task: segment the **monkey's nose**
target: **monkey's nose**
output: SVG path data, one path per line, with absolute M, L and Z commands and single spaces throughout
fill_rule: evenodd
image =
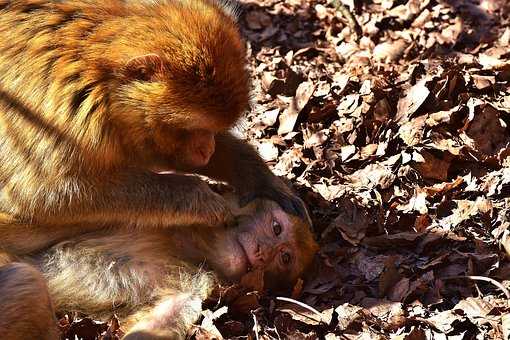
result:
M 267 263 L 267 253 L 264 248 L 260 243 L 258 243 L 256 244 L 255 253 L 255 257 L 256 263 L 254 263 L 254 266 L 257 267 L 264 267 Z

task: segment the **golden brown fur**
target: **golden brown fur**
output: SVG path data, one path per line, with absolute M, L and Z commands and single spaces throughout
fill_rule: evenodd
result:
M 210 228 L 206 226 L 195 226 L 177 227 L 170 231 L 161 230 L 150 235 L 142 232 L 132 233 L 116 230 L 95 232 L 72 238 L 30 257 L 25 257 L 24 262 L 33 264 L 41 270 L 42 275 L 28 265 L 15 264 L 26 272 L 37 287 L 41 299 L 49 295 L 57 310 L 78 311 L 97 317 L 107 318 L 114 312 L 121 317 L 124 326 L 128 331 L 127 339 L 181 339 L 200 314 L 202 300 L 206 297 L 217 280 L 237 281 L 251 268 L 265 271 L 265 286 L 271 289 L 289 288 L 310 264 L 317 247 L 310 231 L 310 226 L 306 220 L 285 213 L 272 201 L 260 204 L 252 204 L 241 212 L 238 226 L 230 228 Z M 52 318 L 47 305 L 38 305 L 47 309 L 34 311 L 18 288 L 1 284 L 4 280 L 14 282 L 22 279 L 10 269 L 13 265 L 0 267 L 0 295 L 10 297 L 16 308 L 16 313 L 11 312 L 4 301 L 0 301 L 0 320 L 7 322 L 0 326 L 0 333 L 8 332 L 22 338 L 22 332 L 28 332 L 36 338 L 44 338 L 44 327 L 48 327 L 47 320 Z M 25 319 L 33 322 L 29 328 L 8 324 L 9 319 L 18 318 L 18 313 L 24 315 Z M 292 258 L 291 262 L 282 264 L 283 252 L 287 252 Z M 275 233 L 275 223 L 281 226 L 281 232 Z M 47 289 L 41 284 L 43 275 L 47 283 Z
M 3 339 L 16 340 L 32 339 L 51 340 L 56 340 L 58 333 L 56 327 L 56 321 L 45 279 L 37 269 L 29 265 L 20 263 L 12 263 L 0 267 L 0 290 L 2 297 L 0 304 L 0 333 Z
M 255 197 L 266 197 L 279 203 L 287 212 L 304 215 L 302 204 L 279 179 L 274 176 L 252 148 L 227 132 L 248 105 L 249 85 L 243 44 L 234 21 L 221 5 L 212 0 L 153 1 L 91 0 L 0 0 L 0 212 L 0 248 L 12 251 L 34 251 L 67 236 L 119 222 L 127 226 L 159 226 L 221 223 L 232 217 L 222 198 L 214 193 L 198 178 L 175 173 L 162 175 L 152 171 L 170 170 L 202 174 L 233 184 L 244 203 Z

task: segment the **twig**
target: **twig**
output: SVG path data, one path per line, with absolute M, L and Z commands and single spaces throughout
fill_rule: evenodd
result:
M 358 22 L 354 16 L 350 11 L 341 1 L 342 0 L 333 0 L 332 2 L 335 7 L 346 20 L 347 20 L 349 28 L 350 28 L 354 35 L 355 42 L 359 42 L 362 36 L 362 29 Z
M 491 278 L 482 276 L 465 276 L 461 275 L 459 276 L 450 276 L 442 278 L 443 280 L 458 279 L 468 279 L 478 281 L 483 281 L 491 283 L 497 287 L 503 292 L 506 297 L 507 300 L 510 300 L 510 293 L 506 287 L 505 287 L 499 282 Z
M 315 314 L 319 318 L 318 322 L 323 322 L 322 318 L 322 314 L 319 311 L 312 307 L 302 302 L 298 301 L 297 300 L 285 297 L 276 297 L 277 300 L 282 301 L 289 302 L 298 305 L 303 308 Z
M 259 340 L 258 327 L 258 322 L 256 317 L 254 313 L 252 311 L 253 322 L 254 320 L 254 325 L 253 329 L 255 333 L 255 336 L 256 340 Z

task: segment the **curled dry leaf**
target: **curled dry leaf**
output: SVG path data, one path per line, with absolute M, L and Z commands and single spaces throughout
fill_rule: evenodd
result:
M 442 181 L 446 181 L 448 178 L 448 171 L 450 167 L 451 163 L 449 160 L 440 159 L 436 157 L 431 153 L 425 150 L 421 150 L 420 154 L 423 158 L 423 160 L 419 162 L 414 162 L 413 167 L 420 172 L 420 173 L 424 178 L 428 178 L 435 179 Z
M 401 98 L 398 103 L 397 108 L 396 121 L 407 120 L 418 110 L 428 97 L 430 93 L 430 91 L 425 84 L 425 80 L 421 80 L 415 85 L 410 88 L 405 97 Z
M 280 125 L 278 130 L 278 134 L 281 135 L 291 132 L 294 128 L 300 112 L 306 105 L 315 91 L 315 86 L 312 82 L 308 81 L 300 84 L 296 90 L 296 94 L 291 103 L 289 107 L 281 114 L 279 119 Z
M 256 143 L 257 150 L 259 154 L 266 162 L 276 160 L 278 156 L 279 152 L 277 147 L 269 140 L 265 140 L 267 141 L 261 141 Z
M 491 105 L 484 105 L 481 108 L 481 112 L 478 112 L 469 123 L 464 132 L 461 136 L 467 145 L 487 156 L 495 156 L 510 143 L 510 136 L 504 124 L 499 117 L 499 111 Z
M 362 186 L 372 188 L 378 186 L 382 189 L 387 189 L 394 181 L 396 177 L 395 173 L 389 168 L 380 164 L 369 164 L 368 166 L 353 173 L 353 174 L 345 177 L 348 179 L 352 185 L 357 186 Z
M 329 225 L 328 229 L 335 228 L 340 232 L 344 239 L 354 245 L 358 245 L 364 237 L 367 229 L 372 220 L 368 210 L 360 206 L 351 199 L 347 198 L 340 199 L 339 205 L 341 208 L 340 213 Z
M 390 42 L 385 42 L 381 43 L 374 48 L 373 53 L 374 58 L 378 61 L 393 62 L 399 60 L 403 54 L 408 44 L 404 39 L 400 39 Z

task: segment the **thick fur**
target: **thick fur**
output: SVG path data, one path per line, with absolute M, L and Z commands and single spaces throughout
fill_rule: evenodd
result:
M 0 306 L 0 333 L 3 339 L 16 340 L 32 339 L 51 340 L 56 340 L 58 335 L 57 328 L 57 322 L 54 315 L 49 293 L 44 278 L 37 269 L 27 264 L 18 263 L 14 263 L 0 266 L 0 291 L 2 295 Z
M 28 252 L 38 250 L 67 236 L 113 224 L 142 227 L 199 224 L 220 224 L 231 219 L 231 214 L 223 199 L 214 193 L 199 178 L 177 174 L 157 175 L 153 170 L 171 170 L 206 175 L 232 184 L 244 201 L 263 196 L 275 200 L 289 213 L 303 214 L 302 204 L 279 179 L 274 176 L 252 148 L 226 131 L 248 106 L 249 87 L 244 48 L 233 17 L 224 10 L 225 5 L 209 0 L 158 1 L 24 0 L 0 1 L 0 247 L 12 251 Z M 190 159 L 209 163 L 204 167 L 196 169 Z
M 17 258 L 6 256 L 0 257 L 6 263 L 13 260 L 18 263 L 0 266 L 0 295 L 7 298 L 0 300 L 0 334 L 12 334 L 19 338 L 48 339 L 54 328 L 50 298 L 57 311 L 79 311 L 98 318 L 108 318 L 115 312 L 121 319 L 124 329 L 129 330 L 126 339 L 182 339 L 192 324 L 200 315 L 202 302 L 218 280 L 237 281 L 247 270 L 246 263 L 238 258 L 248 256 L 256 267 L 260 256 L 260 264 L 270 280 L 265 283 L 267 287 L 282 288 L 282 284 L 288 289 L 310 264 L 317 248 L 307 220 L 285 214 L 274 202 L 268 202 L 269 206 L 263 207 L 252 204 L 239 215 L 242 220 L 237 227 L 225 228 L 205 226 L 187 226 L 175 227 L 171 230 L 160 230 L 151 234 L 140 232 L 129 232 L 116 229 L 99 231 L 71 238 L 37 254 Z M 291 268 L 283 268 L 280 263 L 279 250 L 285 248 L 292 251 L 294 260 Z M 276 219 L 282 225 L 282 234 L 273 235 L 273 223 Z M 244 248 L 239 248 L 240 242 L 244 242 Z M 257 248 L 252 254 L 250 248 Z

